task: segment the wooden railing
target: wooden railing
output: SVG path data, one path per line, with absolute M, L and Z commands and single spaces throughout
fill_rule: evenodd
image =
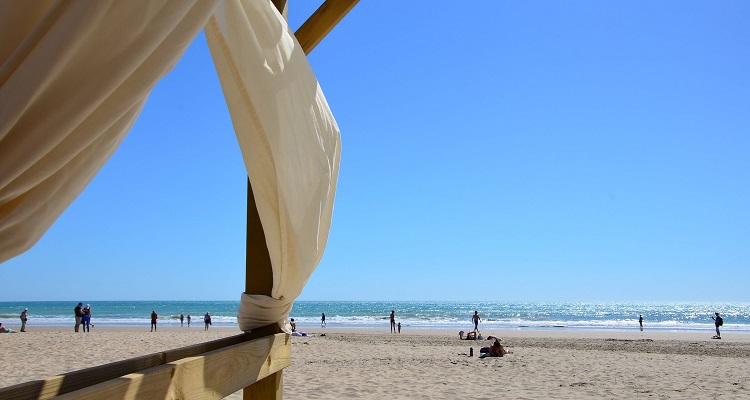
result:
M 280 371 L 291 364 L 291 337 L 286 332 L 253 339 L 245 334 L 103 365 L 76 371 L 41 380 L 27 382 L 0 389 L 0 399 L 7 400 L 48 399 L 58 396 L 62 399 L 193 399 L 220 399 L 254 384 Z

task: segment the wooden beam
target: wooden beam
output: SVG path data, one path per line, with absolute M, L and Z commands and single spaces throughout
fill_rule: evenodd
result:
M 0 389 L 0 399 L 6 400 L 41 400 L 48 399 L 104 382 L 180 359 L 199 355 L 203 353 L 238 344 L 252 339 L 249 335 L 242 334 L 166 351 L 101 365 L 54 376 L 46 379 L 26 382 Z
M 103 382 L 123 376 L 132 372 L 150 368 L 163 364 L 164 360 L 163 354 L 157 353 L 80 370 L 55 376 L 45 379 L 26 382 L 0 389 L 0 399 L 7 400 L 41 400 L 50 399 L 57 396 L 84 388 L 96 383 Z
M 360 0 L 326 0 L 305 22 L 295 33 L 296 38 L 304 50 L 305 54 L 309 54 L 317 45 L 344 17 Z
M 63 395 L 58 399 L 97 400 L 115 399 L 130 400 L 163 399 L 185 400 L 198 399 L 221 399 L 227 396 L 277 373 L 291 364 L 291 336 L 283 333 L 264 337 L 209 352 L 199 356 L 189 357 L 105 382 Z

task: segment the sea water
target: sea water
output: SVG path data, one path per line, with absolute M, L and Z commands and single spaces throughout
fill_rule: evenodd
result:
M 476 309 L 481 317 L 480 329 L 528 329 L 627 330 L 638 329 L 638 316 L 643 315 L 645 328 L 651 330 L 676 331 L 714 331 L 712 316 L 719 311 L 724 319 L 723 331 L 750 333 L 750 303 L 659 302 L 655 303 L 535 302 L 372 301 L 296 301 L 291 314 L 300 329 L 320 327 L 321 314 L 325 312 L 327 327 L 350 328 L 378 328 L 389 329 L 389 315 L 392 309 L 396 312 L 396 319 L 404 329 L 440 329 L 467 330 L 473 328 L 471 317 Z M 179 315 L 192 317 L 192 325 L 202 327 L 204 314 L 210 312 L 213 326 L 237 326 L 238 301 L 90 301 L 92 312 L 92 323 L 96 326 L 122 327 L 149 326 L 151 312 L 156 311 L 159 316 L 159 326 L 180 326 Z M 0 322 L 11 327 L 19 325 L 19 314 L 24 308 L 29 307 L 29 329 L 34 326 L 74 326 L 73 310 L 78 301 L 32 301 L 28 302 L 0 302 Z

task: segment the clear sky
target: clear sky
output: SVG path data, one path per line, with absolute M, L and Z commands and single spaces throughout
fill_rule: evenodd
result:
M 750 23 L 750 1 L 659 1 L 409 1 L 363 0 L 308 57 L 342 131 L 343 153 L 332 227 L 326 252 L 300 300 L 668 301 L 672 300 L 747 301 L 750 278 Z M 156 86 L 132 132 L 94 180 L 33 249 L 0 265 L 0 300 L 147 300 L 238 299 L 244 287 L 246 174 L 217 77 L 202 33 L 172 72 Z M 295 30 L 317 4 L 291 0 L 290 23 Z

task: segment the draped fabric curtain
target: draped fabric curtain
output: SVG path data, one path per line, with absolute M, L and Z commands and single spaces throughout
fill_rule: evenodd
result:
M 205 29 L 208 44 L 217 69 L 252 186 L 259 215 L 264 231 L 273 271 L 272 297 L 243 294 L 238 317 L 240 328 L 246 330 L 276 322 L 287 316 L 293 301 L 300 293 L 323 254 L 330 226 L 341 147 L 339 130 L 303 51 L 282 16 L 266 2 L 245 0 L 221 2 Z
M 93 178 L 128 133 L 155 84 L 170 71 L 200 30 L 204 26 L 252 185 L 272 261 L 273 275 L 272 296 L 244 296 L 239 317 L 243 331 L 285 319 L 292 304 L 321 258 L 329 231 L 339 161 L 340 133 L 303 52 L 284 20 L 268 0 L 96 0 L 0 1 L 0 211 L 0 263 L 31 248 Z

